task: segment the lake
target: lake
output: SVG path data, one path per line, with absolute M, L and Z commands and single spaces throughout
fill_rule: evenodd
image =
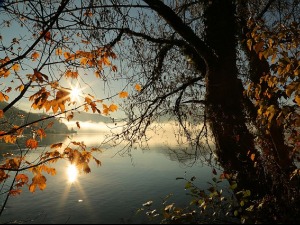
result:
M 97 167 L 95 163 L 91 162 L 91 173 L 74 175 L 68 173 L 68 164 L 65 160 L 54 164 L 58 173 L 54 176 L 47 176 L 47 188 L 43 191 L 37 189 L 35 193 L 30 193 L 26 186 L 20 196 L 10 197 L 3 213 L 0 219 L 0 223 L 43 224 L 54 224 L 58 223 L 75 224 L 97 224 L 150 223 L 143 213 L 136 213 L 143 203 L 152 200 L 155 208 L 162 207 L 162 199 L 172 192 L 173 196 L 168 200 L 179 205 L 188 203 L 190 199 L 184 187 L 186 182 L 182 180 L 176 180 L 176 177 L 189 177 L 196 176 L 198 185 L 204 188 L 208 186 L 207 181 L 211 181 L 213 176 L 211 167 L 204 165 L 192 155 L 186 155 L 188 159 L 178 158 L 184 156 L 179 149 L 170 148 L 162 143 L 151 144 L 149 150 L 133 149 L 130 156 L 115 154 L 121 150 L 122 146 L 107 149 L 103 148 L 103 152 L 95 155 L 101 162 L 103 166 Z M 97 146 L 104 134 L 92 134 L 77 134 L 73 137 L 78 141 L 84 141 L 87 146 Z M 66 143 L 70 141 L 65 135 L 53 135 L 49 140 L 49 145 L 53 138 Z M 31 153 L 30 157 L 35 158 L 40 152 L 50 147 L 40 147 Z M 2 195 L 0 201 L 3 202 L 5 195 Z

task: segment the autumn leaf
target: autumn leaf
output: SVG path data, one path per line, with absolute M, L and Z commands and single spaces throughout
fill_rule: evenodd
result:
M 299 107 L 300 105 L 300 95 L 296 95 L 295 97 L 295 101 L 298 105 Z
M 117 110 L 118 108 L 118 106 L 114 104 L 111 104 L 109 107 L 109 111 L 113 112 Z
M 31 149 L 36 149 L 38 146 L 38 142 L 34 139 L 28 139 L 26 142 L 26 147 L 30 148 Z
M 251 154 L 250 158 L 253 162 L 255 158 L 255 156 L 254 152 L 253 154 Z
M 45 133 L 44 129 L 38 129 L 37 132 L 37 134 L 40 138 L 41 139 L 44 137 L 46 137 L 46 133 Z
M 19 64 L 15 64 L 10 68 L 16 72 L 20 70 L 20 65 Z
M 5 93 L 9 93 L 12 89 L 13 88 L 9 87 L 5 90 Z
M 119 97 L 122 98 L 127 98 L 128 96 L 128 92 L 123 91 L 119 93 Z
M 137 84 L 135 86 L 135 90 L 140 92 L 141 90 L 141 85 Z
M 22 191 L 21 189 L 13 189 L 9 191 L 9 195 L 14 196 L 20 195 Z
M 0 110 L 0 117 L 1 119 L 4 115 L 4 114 L 3 110 Z
M 51 34 L 49 30 L 47 33 L 46 31 L 46 34 L 44 36 L 45 41 L 47 42 L 51 40 Z
M 105 65 L 109 65 L 107 66 L 111 65 L 111 63 L 108 58 L 109 57 L 103 57 L 102 61 L 103 59 L 103 64 Z
M 19 90 L 20 92 L 24 89 L 24 85 L 19 85 L 19 86 L 15 88 L 15 90 Z
M 93 158 L 95 161 L 97 165 L 97 166 L 101 166 L 101 161 L 97 159 L 94 157 Z
M 80 63 L 82 65 L 86 65 L 88 60 L 86 57 L 82 57 L 84 58 L 81 58 Z
M 57 48 L 55 52 L 55 54 L 60 56 L 61 54 L 62 56 L 62 49 L 61 48 Z
M 37 78 L 39 81 L 40 82 L 42 83 L 43 81 L 43 77 L 41 72 L 36 69 L 34 69 L 34 78 L 32 79 Z
M 113 72 L 117 72 L 117 66 L 113 65 L 111 68 Z
M 49 147 L 52 149 L 54 148 L 58 148 L 62 147 L 62 143 L 55 143 L 57 144 L 53 144 Z
M 15 177 L 16 181 L 21 181 L 25 183 L 29 182 L 28 181 L 28 176 L 24 174 L 19 174 Z
M 101 75 L 100 71 L 97 71 L 93 74 L 95 74 L 96 78 L 100 78 L 101 76 Z
M 31 56 L 32 60 L 34 61 L 38 59 L 40 55 L 39 54 L 38 52 L 34 52 Z
M 1 92 L 0 93 L 0 102 L 7 101 L 9 100 L 9 97 Z
M 77 120 L 76 124 L 79 129 L 80 129 L 80 125 L 78 121 Z

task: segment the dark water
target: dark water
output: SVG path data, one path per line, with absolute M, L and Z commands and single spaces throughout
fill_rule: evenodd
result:
M 154 201 L 154 207 L 161 207 L 162 199 L 172 192 L 173 196 L 168 200 L 180 205 L 189 202 L 190 198 L 184 189 L 185 181 L 181 180 L 176 180 L 176 177 L 181 177 L 185 176 L 189 178 L 193 176 L 197 177 L 198 186 L 207 186 L 207 181 L 211 180 L 213 176 L 211 168 L 206 166 L 199 162 L 193 164 L 192 161 L 180 159 L 181 162 L 178 161 L 178 155 L 163 144 L 157 143 L 150 146 L 150 150 L 146 150 L 136 149 L 131 151 L 132 157 L 115 155 L 122 147 L 117 147 L 113 149 L 103 149 L 104 151 L 95 155 L 102 163 L 102 167 L 97 167 L 95 163 L 91 161 L 91 166 L 92 172 L 88 174 L 78 174 L 74 182 L 70 182 L 69 177 L 67 173 L 68 165 L 67 161 L 61 161 L 55 164 L 57 171 L 57 175 L 53 176 L 47 176 L 47 188 L 43 191 L 38 190 L 34 193 L 29 193 L 28 188 L 24 187 L 22 195 L 15 197 L 10 197 L 5 210 L 0 218 L 0 223 L 39 223 L 46 224 L 65 223 L 76 224 L 123 223 L 149 223 L 146 217 L 142 214 L 136 214 L 137 209 L 143 206 L 141 205 L 150 200 Z M 97 145 L 99 141 L 99 134 L 79 134 L 75 137 L 77 141 L 83 141 L 89 146 Z M 34 158 L 46 148 L 40 148 L 32 152 L 30 157 Z M 70 140 L 65 136 L 55 136 L 57 140 L 62 139 L 66 144 Z M 0 201 L 3 202 L 4 195 L 2 195 Z M 49 144 L 53 141 L 49 139 Z

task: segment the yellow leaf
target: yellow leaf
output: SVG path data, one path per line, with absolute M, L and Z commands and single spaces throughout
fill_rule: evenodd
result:
M 10 68 L 16 72 L 20 70 L 20 65 L 19 64 L 15 64 Z
M 140 92 L 141 90 L 141 86 L 138 84 L 136 84 L 135 87 L 136 90 Z
M 128 93 L 124 91 L 123 91 L 119 93 L 119 97 L 122 98 L 127 98 L 128 97 Z
M 24 85 L 19 85 L 21 86 L 16 87 L 15 90 L 19 90 L 20 92 L 24 89 Z

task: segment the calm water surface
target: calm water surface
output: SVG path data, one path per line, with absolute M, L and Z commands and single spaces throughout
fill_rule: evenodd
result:
M 190 162 L 179 162 L 174 155 L 165 145 L 157 145 L 150 146 L 150 150 L 146 150 L 136 149 L 131 151 L 132 157 L 115 155 L 121 148 L 108 149 L 95 155 L 102 163 L 102 167 L 97 167 L 95 163 L 91 162 L 91 168 L 92 172 L 88 174 L 79 174 L 74 178 L 74 182 L 70 182 L 70 176 L 67 172 L 68 166 L 67 162 L 63 161 L 56 163 L 57 172 L 57 176 L 47 176 L 47 188 L 43 191 L 37 189 L 35 193 L 31 193 L 25 188 L 20 196 L 14 197 L 10 197 L 5 210 L 0 218 L 0 223 L 8 223 L 53 224 L 58 223 L 75 224 L 95 224 L 108 223 L 112 224 L 129 223 L 150 223 L 143 214 L 136 214 L 137 209 L 143 206 L 141 205 L 150 200 L 154 201 L 154 207 L 161 206 L 162 199 L 172 192 L 173 196 L 169 203 L 175 202 L 180 205 L 191 199 L 186 194 L 184 189 L 185 181 L 181 180 L 176 180 L 176 177 L 181 177 L 185 176 L 189 178 L 195 175 L 199 185 L 205 187 L 207 183 L 212 177 L 211 168 L 205 166 L 200 163 L 196 163 L 192 166 L 187 166 Z M 79 134 L 75 136 L 77 141 L 83 141 L 89 146 L 97 145 L 99 138 L 99 134 Z M 40 148 L 35 152 L 31 152 L 31 157 L 37 156 L 39 151 L 45 150 L 45 148 Z M 70 141 L 64 136 L 59 137 L 66 143 Z M 1 201 L 3 203 L 3 195 Z

